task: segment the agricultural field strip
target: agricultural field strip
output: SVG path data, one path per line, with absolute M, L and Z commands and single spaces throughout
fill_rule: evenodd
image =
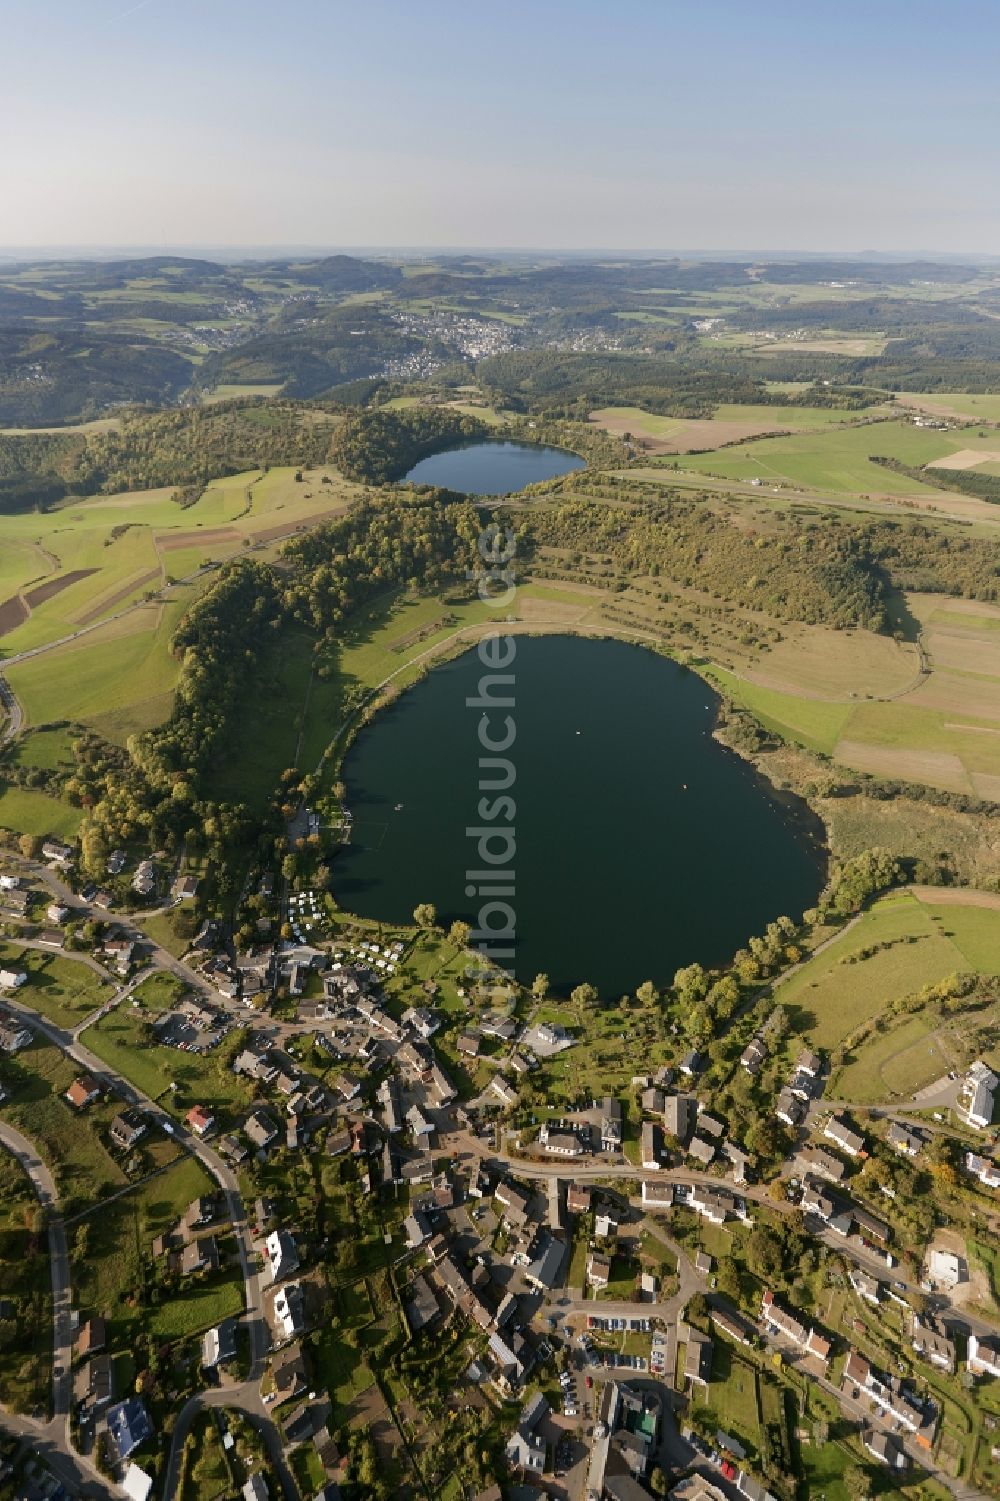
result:
M 12 597 L 35 580 L 92 569 L 86 578 L 65 587 L 31 611 L 29 619 L 0 637 L 0 647 L 6 657 L 19 657 L 36 646 L 53 644 L 100 619 L 153 584 L 158 573 L 162 584 L 172 574 L 170 551 L 183 548 L 192 573 L 209 562 L 246 547 L 263 547 L 345 508 L 355 490 L 331 469 L 307 471 L 308 479 L 297 483 L 290 465 L 262 474 L 254 470 L 211 482 L 195 504 L 183 510 L 170 498 L 174 491 L 164 489 L 95 497 L 45 513 L 46 529 L 39 535 L 39 517 L 35 514 L 0 517 L 0 554 L 8 537 L 18 548 L 0 574 L 0 582 Z
M 941 607 L 939 597 L 913 596 L 911 602 L 922 618 L 920 639 L 924 646 L 925 666 L 906 660 L 915 671 L 908 682 L 900 680 L 903 659 L 895 663 L 891 655 L 866 653 L 871 664 L 848 695 L 838 668 L 834 633 L 816 633 L 830 641 L 830 653 L 821 646 L 803 658 L 800 641 L 791 639 L 737 673 L 713 666 L 707 672 L 736 700 L 782 734 L 858 769 L 926 781 L 945 788 L 995 798 L 992 779 L 1000 775 L 1000 721 L 1000 611 L 988 615 L 989 605 L 976 605 L 979 615 L 968 613 L 957 600 Z M 863 633 L 840 644 L 847 653 L 867 643 Z M 975 669 L 954 665 L 962 659 L 975 662 Z M 872 647 L 889 643 L 873 636 Z M 935 607 L 927 614 L 928 598 Z

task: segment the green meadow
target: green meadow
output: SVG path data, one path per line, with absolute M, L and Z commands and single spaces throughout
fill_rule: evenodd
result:
M 44 837 L 49 836 L 68 840 L 74 838 L 82 821 L 82 810 L 39 791 L 10 785 L 0 785 L 0 826 L 20 833 Z
M 104 1004 L 111 992 L 110 982 L 106 981 L 85 963 L 40 950 L 23 948 L 15 942 L 0 943 L 0 961 L 28 972 L 28 980 L 19 993 L 19 999 L 28 1007 L 62 1027 L 70 1029 L 76 1026 L 88 1015 Z
M 123 745 L 129 735 L 158 723 L 168 714 L 179 667 L 169 650 L 170 637 L 191 595 L 186 589 L 164 605 L 150 604 L 71 643 L 9 667 L 5 674 L 25 713 L 28 725 L 66 719 L 92 725 L 109 739 Z
M 30 617 L 0 637 L 0 653 L 7 658 L 60 638 L 128 608 L 170 578 L 187 579 L 207 561 L 220 561 L 253 544 L 268 545 L 271 533 L 291 533 L 297 526 L 343 509 L 355 490 L 331 468 L 304 471 L 300 482 L 292 466 L 279 466 L 265 473 L 249 471 L 211 481 L 194 504 L 182 509 L 173 499 L 172 487 L 72 500 L 44 513 L 22 513 L 0 517 L 0 605 L 19 591 L 45 586 L 74 573 L 86 575 L 32 602 Z
M 152 1238 L 173 1228 L 193 1198 L 214 1192 L 215 1183 L 195 1159 L 184 1157 L 128 1194 L 95 1207 L 99 1210 L 82 1220 L 71 1243 L 74 1292 L 85 1314 L 101 1314 L 110 1320 L 117 1336 L 127 1338 L 136 1324 L 163 1339 L 179 1338 L 211 1326 L 223 1317 L 238 1313 L 243 1305 L 241 1283 L 234 1268 L 209 1283 L 141 1308 L 134 1291 L 142 1285 L 141 1264 L 149 1258 Z
M 126 1182 L 120 1166 L 100 1137 L 119 1106 L 108 1100 L 92 1107 L 81 1117 L 63 1096 L 80 1070 L 58 1048 L 37 1038 L 34 1043 L 8 1063 L 4 1081 L 10 1097 L 2 1106 L 3 1115 L 33 1141 L 52 1172 L 65 1213 L 70 1214 L 96 1202 L 119 1189 Z
M 748 708 L 764 726 L 815 751 L 831 755 L 856 706 L 848 702 L 834 702 L 803 697 L 758 685 L 720 667 L 713 666 L 704 669 L 706 676 L 720 686 L 733 701 Z
M 976 446 L 966 442 L 967 435 L 937 432 L 914 427 L 910 422 L 886 421 L 853 426 L 841 425 L 826 431 L 750 440 L 714 453 L 684 456 L 684 469 L 747 483 L 757 478 L 764 483 L 857 494 L 926 495 L 937 492 L 931 479 L 926 485 L 871 462 L 871 455 L 890 456 L 910 465 L 922 466 L 966 446 Z
M 29 730 L 17 740 L 9 753 L 10 760 L 16 765 L 50 770 L 71 768 L 74 763 L 72 737 L 66 728 L 59 729 Z
M 978 794 L 977 776 L 1000 776 L 1000 737 L 995 733 L 996 721 L 957 709 L 944 710 L 897 698 L 817 699 L 758 684 L 713 664 L 700 670 L 735 703 L 748 709 L 767 728 L 779 736 L 863 771 L 921 781 L 965 794 Z M 965 687 L 970 710 L 976 706 L 976 695 Z
M 880 1013 L 887 1004 L 958 972 L 974 970 L 994 974 L 1000 973 L 1000 924 L 991 909 L 959 906 L 935 907 L 902 890 L 880 900 L 858 922 L 776 988 L 776 999 L 790 1015 L 793 1031 L 807 1037 L 813 1047 L 830 1049 L 848 1037 L 859 1025 Z

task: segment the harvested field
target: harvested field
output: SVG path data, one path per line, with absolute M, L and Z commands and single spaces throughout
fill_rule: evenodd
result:
M 534 621 L 555 623 L 560 621 L 573 622 L 590 613 L 592 608 L 589 601 L 583 604 L 566 600 L 554 600 L 533 598 L 529 597 L 519 601 L 518 614 L 522 621 L 529 622 Z
M 606 598 L 607 591 L 596 585 L 582 581 L 572 580 L 544 579 L 544 590 L 546 594 L 559 593 L 569 593 L 575 596 L 586 595 L 591 595 L 597 598 Z
M 946 619 L 953 615 L 965 615 L 972 616 L 978 624 L 985 620 L 1000 628 L 1000 607 L 981 601 L 949 598 L 942 604 L 940 596 L 911 594 L 906 597 L 912 613 L 929 608 L 929 613 L 921 613 L 920 617 L 931 620 Z
M 764 419 L 678 419 L 612 408 L 593 411 L 587 420 L 613 434 L 630 433 L 648 453 L 674 454 L 710 450 L 766 434 L 782 434 L 791 430 L 782 420 L 781 408 L 775 408 L 775 416 Z
M 963 715 L 980 720 L 1000 720 L 1000 682 L 989 676 L 976 676 L 942 669 L 936 670 L 913 693 L 906 696 L 905 704 L 915 707 Z
M 163 575 L 158 567 L 142 574 L 128 582 L 113 593 L 100 601 L 83 614 L 78 617 L 78 624 L 87 625 L 140 589 L 153 582 L 159 583 Z
M 163 551 L 173 551 L 196 546 L 211 546 L 217 543 L 228 542 L 237 543 L 241 542 L 241 533 L 233 527 L 218 528 L 159 534 L 156 539 L 156 546 Z
M 1000 422 L 1000 395 L 992 394 L 948 393 L 930 395 L 910 392 L 898 392 L 896 396 L 896 404 L 940 416 L 965 421 L 976 420 L 987 424 Z
M 387 649 L 393 652 L 401 652 L 427 636 L 436 633 L 444 627 L 445 621 L 439 617 L 397 639 L 387 643 Z
M 24 597 L 31 610 L 39 607 L 72 585 L 98 572 L 94 567 L 72 571 L 38 585 L 26 593 Z
M 957 755 L 941 751 L 909 749 L 888 745 L 879 745 L 843 739 L 836 744 L 835 753 L 836 759 L 851 767 L 874 775 L 925 783 L 953 791 L 967 793 L 971 791 L 965 768 Z
M 971 771 L 970 776 L 977 796 L 988 801 L 1000 803 L 1000 776 L 983 772 Z
M 988 462 L 1000 462 L 1000 450 L 989 450 L 961 449 L 950 455 L 934 460 L 926 467 L 949 470 L 967 470 Z
M 12 631 L 29 618 L 29 610 L 20 595 L 16 595 L 0 603 L 0 637 Z
M 964 629 L 957 623 L 949 626 L 934 625 L 924 633 L 924 646 L 935 668 L 947 668 L 994 677 L 1000 676 L 1000 632 L 993 632 L 985 638 L 971 626 Z
M 979 890 L 969 888 L 914 885 L 910 889 L 915 897 L 926 904 L 937 907 L 944 906 L 979 907 L 1000 911 L 1000 893 Z
M 789 629 L 787 635 L 745 672 L 746 679 L 763 686 L 812 698 L 840 701 L 846 698 L 887 698 L 904 691 L 915 682 L 919 669 L 919 658 L 915 646 L 869 632 L 836 632 L 823 627 L 802 626 Z
M 886 340 L 884 334 L 857 338 L 835 336 L 801 340 L 785 340 L 757 347 L 757 352 L 768 354 L 809 353 L 827 353 L 861 357 L 877 355 L 884 352 Z
M 335 506 L 327 510 L 301 517 L 294 521 L 289 521 L 277 526 L 255 531 L 249 534 L 253 542 L 267 542 L 288 536 L 295 532 L 318 526 L 343 510 L 344 506 Z

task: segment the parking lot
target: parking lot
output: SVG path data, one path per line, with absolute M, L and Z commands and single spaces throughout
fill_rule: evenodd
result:
M 225 1025 L 209 1029 L 200 1029 L 182 1015 L 171 1013 L 156 1023 L 156 1039 L 159 1044 L 176 1048 L 182 1051 L 197 1053 L 206 1053 L 216 1047 L 225 1035 L 227 1029 Z

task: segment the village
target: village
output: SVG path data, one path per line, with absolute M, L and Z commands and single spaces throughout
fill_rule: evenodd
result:
M 142 1250 L 151 1287 L 186 1289 L 219 1286 L 244 1257 L 245 1308 L 202 1330 L 190 1349 L 203 1387 L 276 1421 L 282 1451 L 319 1454 L 330 1496 L 345 1458 L 334 1439 L 331 1400 L 314 1396 L 328 1379 L 324 1332 L 336 1303 L 323 1206 L 288 1190 L 301 1164 L 323 1163 L 324 1193 L 362 1213 L 373 1255 L 387 1268 L 405 1332 L 415 1349 L 457 1330 L 469 1357 L 461 1379 L 500 1421 L 513 1411 L 502 1446 L 514 1487 L 534 1484 L 567 1501 L 638 1501 L 651 1494 L 710 1501 L 741 1495 L 791 1501 L 789 1400 L 843 1422 L 871 1464 L 894 1476 L 930 1475 L 950 1490 L 957 1395 L 1000 1375 L 1000 1340 L 965 1297 L 973 1271 L 947 1236 L 932 1235 L 925 1259 L 915 1262 L 894 1224 L 892 1170 L 867 1171 L 874 1161 L 912 1171 L 941 1151 L 945 1109 L 968 1143 L 952 1154 L 968 1193 L 987 1216 L 1000 1174 L 991 1146 L 996 1074 L 979 1060 L 941 1089 L 933 1112 L 872 1112 L 825 1100 L 827 1060 L 807 1047 L 795 1054 L 770 1103 L 779 1157 L 764 1162 L 702 1095 L 703 1055 L 678 1046 L 675 1060 L 580 1108 L 532 1116 L 521 1101 L 547 1067 L 571 1057 L 577 1038 L 495 986 L 455 987 L 447 1010 L 438 981 L 412 982 L 421 941 L 410 932 L 329 934 L 314 894 L 290 899 L 290 938 L 276 948 L 235 954 L 210 922 L 198 928 L 170 999 L 145 1022 L 142 1048 L 189 1057 L 205 1082 L 203 1097 L 152 1113 L 97 1057 L 66 1089 L 66 1107 L 81 1118 L 105 1109 L 108 1147 L 140 1172 L 152 1139 L 165 1135 L 229 1173 L 248 1207 L 234 1239 L 233 1192 L 201 1193 Z M 111 1320 L 94 1310 L 73 1318 L 72 1420 L 84 1453 L 107 1453 L 121 1480 L 141 1489 L 142 1458 L 156 1438 L 163 1405 L 117 1390 Z M 47 904 L 46 921 L 71 925 L 103 913 L 91 947 L 112 992 L 72 1035 L 81 1048 L 118 1014 L 134 1011 L 161 957 L 134 923 L 115 918 L 93 899 Z M 54 926 L 0 969 L 0 1051 L 27 1061 L 46 1021 L 32 1012 L 34 970 L 47 951 L 68 954 Z M 764 1017 L 737 1059 L 751 1086 L 779 1044 L 780 1018 Z M 748 1381 L 781 1416 L 767 1442 L 732 1400 L 733 1384 Z M 39 882 L 7 873 L 2 899 L 37 911 Z M 804 1282 L 781 1269 L 790 1246 L 810 1271 Z M 233 1090 L 212 1089 L 210 1069 L 230 1076 Z M 251 1308 L 259 1321 L 246 1345 Z M 45 852 L 57 873 L 60 851 Z

